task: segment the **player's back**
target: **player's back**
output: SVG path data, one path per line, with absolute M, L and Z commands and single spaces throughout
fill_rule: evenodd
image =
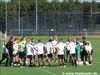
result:
M 70 42 L 68 40 L 65 44 L 67 45 L 67 50 L 70 50 L 69 45 Z
M 64 49 L 66 45 L 67 44 L 62 43 L 64 42 L 59 42 L 56 46 L 58 50 L 58 54 L 64 54 Z
M 33 55 L 32 51 L 32 47 L 33 47 L 29 42 L 26 46 L 27 55 Z
M 45 46 L 46 50 L 47 50 L 47 54 L 51 54 L 50 53 L 52 49 L 52 43 L 51 42 L 47 42 Z
M 39 43 L 34 46 L 38 51 L 38 54 L 43 54 L 44 52 L 44 44 L 43 43 Z
M 47 49 L 50 49 L 52 46 L 51 42 L 47 42 L 45 46 Z
M 69 43 L 70 53 L 71 54 L 77 52 L 75 50 L 76 44 L 72 41 Z
M 57 41 L 55 40 L 54 41 L 53 39 L 52 44 L 54 47 L 57 43 Z

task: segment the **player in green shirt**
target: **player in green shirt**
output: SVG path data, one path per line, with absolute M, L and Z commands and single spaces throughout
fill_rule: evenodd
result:
M 22 59 L 24 58 L 25 60 L 25 43 L 23 38 L 21 38 L 18 44 L 19 56 L 20 65 L 22 65 L 23 64 Z
M 76 63 L 80 65 L 81 60 L 80 56 L 81 57 L 80 53 L 81 51 L 81 44 L 80 46 L 79 38 L 76 38 L 76 55 L 78 63 Z

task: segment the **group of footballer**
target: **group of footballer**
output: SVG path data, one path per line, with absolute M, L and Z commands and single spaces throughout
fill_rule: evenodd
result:
M 5 66 L 20 66 L 31 67 L 35 66 L 33 67 L 40 66 L 38 67 L 52 66 L 51 62 L 52 63 L 55 62 L 59 62 L 59 65 L 62 67 L 66 67 L 67 63 L 71 63 L 71 65 L 77 67 L 79 65 L 91 65 L 92 63 L 93 48 L 92 47 L 90 42 L 86 40 L 86 37 L 82 37 L 81 41 L 79 38 L 73 38 L 73 39 L 69 37 L 68 37 L 65 42 L 62 38 L 54 38 L 54 37 L 49 39 L 48 42 L 44 43 L 39 39 L 38 40 L 34 38 L 26 37 L 17 38 L 15 37 L 10 37 L 9 40 L 4 38 L 2 44 L 2 59 L 0 60 L 0 64 L 2 64 L 3 60 L 5 60 L 6 58 Z M 46 64 L 47 62 L 48 64 L 48 65 Z M 37 63 L 38 61 L 38 65 Z

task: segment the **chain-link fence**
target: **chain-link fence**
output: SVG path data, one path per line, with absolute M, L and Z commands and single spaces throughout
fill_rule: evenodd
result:
M 36 16 L 36 12 L 31 9 L 30 10 L 30 14 L 28 15 L 23 15 L 24 11 L 23 8 L 22 10 L 20 5 L 20 25 L 19 22 L 19 10 L 18 5 L 15 9 L 17 10 L 15 12 L 10 10 L 9 9 L 9 5 L 8 7 L 8 13 L 14 13 L 13 15 L 15 15 L 13 18 L 12 15 L 9 15 L 7 17 L 7 34 L 12 35 L 100 35 L 100 12 L 97 10 L 92 10 L 94 9 L 90 7 L 92 9 L 88 10 L 84 10 L 84 6 L 83 8 L 82 6 L 83 9 L 73 8 L 73 9 L 69 7 L 67 10 L 67 8 L 63 10 L 54 10 L 44 11 L 40 11 L 38 7 L 37 15 L 37 16 Z M 5 27 L 6 27 L 4 22 L 5 22 L 5 20 L 4 18 L 1 24 L 4 25 L 0 28 Z M 37 17 L 37 33 L 36 30 L 36 17 Z M 4 28 L 3 32 L 5 30 Z M 92 6 L 93 7 L 93 3 Z
M 53 11 L 47 12 L 42 12 L 38 13 L 38 21 L 37 28 L 38 30 L 37 35 L 84 35 L 81 33 L 85 31 L 84 30 L 86 31 L 88 35 L 99 35 L 98 31 L 99 33 L 100 29 L 100 24 L 99 22 L 100 14 L 92 14 L 94 15 L 91 19 L 91 15 L 89 14 L 84 14 L 82 11 L 78 10 L 74 10 L 74 9 L 71 11 L 67 10 L 65 11 L 61 11 L 51 12 Z M 35 32 L 36 28 L 35 30 L 36 26 L 36 22 L 35 15 L 33 16 L 25 16 L 21 17 L 20 32 L 19 31 L 18 23 L 18 19 L 14 19 L 8 18 L 8 34 L 11 33 L 9 34 L 19 35 L 17 34 L 23 35 L 23 31 L 21 30 L 24 30 L 24 36 L 26 32 L 26 34 L 28 34 L 32 35 L 36 35 L 36 30 Z M 94 34 L 94 33 L 98 33 L 98 34 Z M 50 30 L 53 29 L 53 31 Z M 17 30 L 16 31 L 16 32 L 13 31 Z M 33 29 L 33 33 L 32 31 Z

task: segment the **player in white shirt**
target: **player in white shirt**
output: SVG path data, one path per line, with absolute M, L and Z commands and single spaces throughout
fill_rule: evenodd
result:
M 38 40 L 38 45 L 37 43 L 34 47 L 37 52 L 38 56 L 38 62 L 39 66 L 41 66 L 40 59 L 41 57 L 43 67 L 44 65 L 44 49 L 45 47 L 43 43 L 41 43 L 41 40 Z
M 34 48 L 35 44 L 36 46 L 35 38 L 31 38 L 31 44 L 33 47 L 33 52 L 32 63 L 34 67 L 36 66 L 35 63 L 35 59 L 37 55 L 37 52 Z
M 66 47 L 66 43 L 65 45 L 62 41 L 64 40 L 61 38 L 60 37 L 59 42 L 56 46 L 57 50 L 58 58 L 60 62 L 60 66 L 64 66 L 65 68 L 64 63 L 65 65 L 64 58 L 64 51 Z
M 28 38 L 26 44 L 25 49 L 26 47 L 26 64 L 30 67 L 32 67 L 32 56 L 34 51 L 33 50 L 33 45 L 32 47 L 30 38 Z
M 69 44 L 71 40 L 72 39 L 68 37 L 68 39 L 66 43 L 65 43 L 67 46 L 67 51 L 66 52 L 67 56 L 66 54 L 67 58 L 67 62 L 68 62 L 72 59 L 70 59 L 70 51 Z
M 45 48 L 45 49 L 47 53 L 48 59 L 48 63 L 50 67 L 50 62 L 53 56 L 52 53 L 52 45 L 51 41 L 53 40 L 49 39 L 50 40 L 46 43 Z
M 89 41 L 85 41 L 88 43 L 85 45 L 85 50 L 86 50 L 88 55 L 87 56 L 89 57 L 87 57 L 89 64 L 92 64 L 92 61 L 93 49 L 90 42 Z M 87 64 L 87 63 L 86 62 L 86 64 Z
M 15 67 L 18 63 L 18 38 L 15 38 L 13 44 L 13 51 L 14 49 L 13 54 L 13 63 Z
M 76 67 L 77 66 L 76 61 L 76 48 L 75 50 L 76 46 L 76 45 L 75 41 L 76 43 L 75 38 L 73 42 L 72 40 L 69 44 L 70 53 L 72 62 L 72 66 L 76 65 L 74 66 Z
M 57 40 L 53 39 L 52 44 L 53 48 L 52 46 L 53 56 L 53 60 L 56 61 L 57 59 L 57 55 L 56 46 L 58 42 Z

